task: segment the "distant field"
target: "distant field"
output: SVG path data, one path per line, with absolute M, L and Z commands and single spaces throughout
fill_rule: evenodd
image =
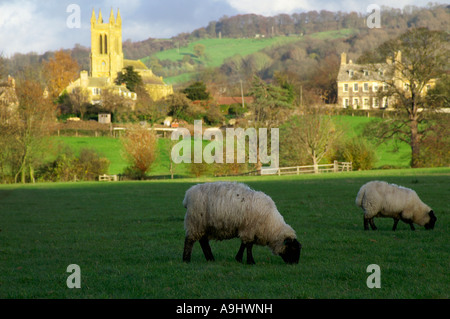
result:
M 211 39 L 204 39 L 191 42 L 188 46 L 177 49 L 172 49 L 159 52 L 151 56 L 145 57 L 141 59 L 145 64 L 151 57 L 155 57 L 161 60 L 182 61 L 183 57 L 187 55 L 191 57 L 196 64 L 200 64 L 209 67 L 218 67 L 222 65 L 226 59 L 238 54 L 243 57 L 259 51 L 266 48 L 279 46 L 294 42 L 303 41 L 304 37 L 297 35 L 291 36 L 281 36 L 270 38 L 251 38 L 237 39 L 233 38 Z M 333 39 L 347 37 L 356 32 L 352 29 L 342 29 L 342 30 L 319 32 L 307 36 L 319 39 Z M 164 81 L 169 84 L 183 83 L 189 81 L 192 76 L 196 74 L 195 71 L 184 73 L 180 75 L 165 78 Z M 205 56 L 200 58 L 194 54 L 194 48 L 196 44 L 201 44 L 205 46 Z
M 393 140 L 379 145 L 376 150 L 377 160 L 375 164 L 375 168 L 387 167 L 394 168 L 405 168 L 410 167 L 411 149 L 407 143 L 392 139 Z M 336 123 L 339 123 L 349 137 L 361 135 L 365 125 L 374 119 L 372 118 L 358 116 L 339 116 L 334 118 Z
M 96 150 L 111 161 L 109 174 L 120 174 L 128 164 L 122 156 L 122 146 L 120 140 L 107 137 L 55 137 L 54 140 L 65 144 L 71 147 L 77 152 L 82 148 L 91 148 Z M 375 167 L 394 167 L 398 168 L 405 167 L 409 167 L 410 155 L 411 152 L 408 144 L 398 142 L 397 148 L 394 140 L 386 145 L 382 145 L 377 148 L 378 161 L 375 163 Z M 168 175 L 170 163 L 169 160 L 170 148 L 167 140 L 160 138 L 158 147 L 160 155 L 156 160 L 150 172 L 150 175 Z M 364 124 L 369 122 L 372 118 L 362 117 L 340 116 L 335 118 L 336 122 L 346 129 L 347 136 L 355 136 L 361 133 Z M 189 175 L 188 168 L 186 164 L 180 164 L 175 166 L 175 174 L 182 175 Z
M 185 192 L 192 184 L 219 179 L 189 179 L 166 181 L 101 183 L 56 183 L 29 185 L 0 185 L 0 298 L 158 298 L 234 298 L 238 299 L 293 298 L 437 298 L 448 299 L 450 295 L 449 247 L 450 243 L 450 169 L 414 169 L 335 173 L 323 175 L 234 178 L 270 195 L 287 222 L 294 228 L 303 247 L 299 265 L 286 265 L 280 257 L 272 255 L 267 247 L 254 247 L 255 266 L 236 263 L 234 257 L 240 245 L 239 239 L 211 243 L 216 262 L 206 262 L 198 243 L 194 247 L 191 264 L 181 263 L 184 239 L 183 221 L 185 212 L 182 203 Z M 400 222 L 397 232 L 392 232 L 392 219 L 375 219 L 379 231 L 363 231 L 362 211 L 353 204 L 356 194 L 361 184 L 374 179 L 384 180 L 414 188 L 422 199 L 433 208 L 438 219 L 434 230 L 428 231 L 419 226 L 415 232 L 409 231 L 409 226 Z M 366 284 L 367 276 L 366 267 L 371 264 L 379 265 L 381 273 L 381 289 L 369 289 Z M 81 289 L 68 289 L 66 283 L 68 276 L 66 269 L 71 264 L 79 265 L 81 272 Z
M 179 49 L 173 49 L 159 52 L 153 55 L 155 57 L 161 60 L 181 61 L 185 55 L 191 55 L 195 62 L 205 62 L 207 66 L 212 67 L 220 66 L 226 58 L 230 57 L 236 54 L 243 56 L 253 53 L 268 47 L 281 45 L 301 40 L 301 37 L 275 37 L 273 38 L 247 39 L 234 39 L 230 38 L 216 39 L 204 39 L 192 42 L 186 47 L 182 47 Z M 197 58 L 194 53 L 194 45 L 201 44 L 205 46 L 205 54 L 206 58 L 202 59 Z M 151 57 L 140 59 L 145 62 Z
M 59 137 L 54 137 L 54 140 L 70 147 L 77 153 L 83 148 L 87 148 L 95 150 L 102 156 L 107 158 L 110 162 L 109 174 L 121 174 L 124 170 L 129 165 L 123 155 L 123 149 L 120 139 L 108 137 L 72 137 L 63 136 Z M 170 175 L 170 168 L 169 155 L 171 150 L 169 148 L 168 140 L 164 139 L 159 139 L 158 148 L 158 152 L 159 156 L 156 159 L 149 174 L 152 175 Z M 184 164 L 175 165 L 175 174 L 187 175 L 187 166 Z

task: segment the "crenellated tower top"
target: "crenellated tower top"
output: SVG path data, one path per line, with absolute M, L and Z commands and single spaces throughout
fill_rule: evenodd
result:
M 108 23 L 104 23 L 101 10 L 99 10 L 98 19 L 96 16 L 95 9 L 93 9 L 91 19 L 91 77 L 108 77 L 112 81 L 114 81 L 118 72 L 122 71 L 123 67 L 122 34 L 122 23 L 119 9 L 117 12 L 117 18 L 114 18 L 114 12 L 112 8 L 111 11 Z

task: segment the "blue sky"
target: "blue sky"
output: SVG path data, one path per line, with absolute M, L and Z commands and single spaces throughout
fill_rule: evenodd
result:
M 0 0 L 0 53 L 8 57 L 16 52 L 26 53 L 33 51 L 38 53 L 63 48 L 73 48 L 76 43 L 86 46 L 90 46 L 90 19 L 93 7 L 97 12 L 101 8 L 104 19 L 108 20 L 111 7 L 116 12 L 120 8 L 123 24 L 123 41 L 130 39 L 134 41 L 144 40 L 150 37 L 155 38 L 169 38 L 182 32 L 190 32 L 224 16 L 252 13 L 268 16 L 284 13 L 290 14 L 303 11 L 316 10 L 343 11 L 347 12 L 354 11 L 365 13 L 370 3 L 398 8 L 402 8 L 406 5 L 426 6 L 429 0 L 398 0 L 394 2 L 390 0 L 345 0 L 341 1 L 319 0 L 167 0 L 99 0 L 95 1 L 79 0 Z M 80 28 L 68 28 L 67 20 L 71 13 L 66 10 L 72 3 L 79 6 L 81 15 Z M 432 1 L 440 3 L 448 3 L 448 1 Z

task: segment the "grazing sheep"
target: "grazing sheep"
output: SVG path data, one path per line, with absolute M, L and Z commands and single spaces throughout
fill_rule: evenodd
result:
M 183 203 L 187 210 L 184 223 L 186 233 L 183 257 L 183 261 L 190 262 L 193 244 L 198 240 L 205 256 L 208 261 L 214 260 L 209 243 L 210 239 L 222 240 L 239 237 L 242 242 L 235 259 L 241 263 L 244 252 L 247 248 L 247 264 L 255 264 L 252 254 L 253 244 L 269 246 L 273 253 L 281 256 L 286 263 L 298 263 L 300 255 L 301 245 L 297 240 L 295 231 L 285 222 L 282 216 L 278 211 L 272 199 L 262 192 L 252 190 L 247 185 L 233 182 L 216 182 L 196 185 L 187 190 Z
M 411 230 L 415 230 L 413 223 L 423 226 L 427 229 L 433 229 L 437 219 L 432 209 L 427 205 L 422 202 L 414 190 L 393 184 L 389 184 L 381 181 L 371 181 L 362 186 L 359 191 L 356 198 L 356 205 L 362 208 L 364 212 L 364 229 L 368 230 L 370 225 L 373 231 L 377 229 L 373 221 L 373 217 L 392 217 L 394 220 L 393 230 L 395 232 L 399 219 L 410 225 Z

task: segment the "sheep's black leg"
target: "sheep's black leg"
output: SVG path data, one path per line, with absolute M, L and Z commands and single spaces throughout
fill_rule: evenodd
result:
M 369 219 L 367 219 L 364 215 L 364 230 L 369 230 L 369 223 L 368 225 Z
M 192 251 L 195 240 L 194 240 L 187 237 L 186 236 L 185 241 L 183 255 L 183 261 L 186 262 L 190 262 L 191 256 Z
M 394 218 L 394 220 L 393 229 L 391 230 L 395 231 L 397 227 L 399 220 L 398 218 Z
M 415 231 L 415 226 L 414 228 L 413 221 L 410 219 L 405 219 L 401 218 L 403 222 L 404 222 L 410 225 L 411 230 L 414 231 Z
M 199 241 L 204 254 L 207 261 L 213 261 L 215 260 L 210 247 L 208 238 L 205 236 L 204 236 Z
M 252 255 L 252 251 L 253 243 L 248 243 L 246 244 L 247 252 L 247 264 L 251 265 L 254 264 L 255 264 L 255 262 Z
M 372 229 L 373 230 L 377 230 L 377 228 L 374 223 L 374 219 L 373 221 L 374 218 L 373 217 L 369 219 L 369 223 Z
M 237 254 L 235 258 L 238 262 L 242 262 L 243 258 L 244 251 L 246 247 L 246 245 L 242 242 L 241 241 L 241 245 Z

